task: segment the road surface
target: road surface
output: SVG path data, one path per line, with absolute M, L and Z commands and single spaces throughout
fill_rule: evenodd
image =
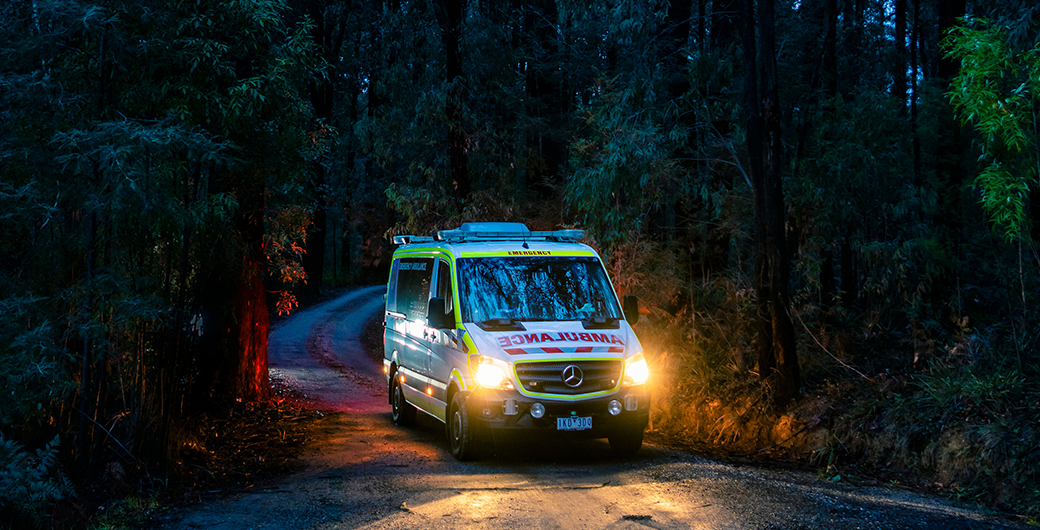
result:
M 969 529 L 1024 528 L 1007 520 L 943 500 L 898 490 L 834 483 L 810 473 L 744 466 L 649 442 L 631 459 L 614 458 L 605 439 L 564 444 L 551 440 L 502 444 L 476 462 L 459 463 L 450 456 L 442 424 L 422 416 L 415 427 L 401 428 L 392 424 L 380 362 L 359 341 L 365 326 L 383 307 L 383 287 L 357 290 L 303 312 L 273 328 L 268 349 L 272 376 L 285 380 L 327 415 L 322 427 L 324 434 L 306 456 L 305 469 L 274 483 L 236 493 L 186 509 L 160 523 L 161 528 L 227 530 L 270 528 L 321 530 L 341 529 L 484 528 L 535 529 Z

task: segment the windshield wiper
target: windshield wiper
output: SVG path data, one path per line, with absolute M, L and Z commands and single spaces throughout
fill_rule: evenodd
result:
M 512 318 L 492 318 L 477 323 L 478 326 L 485 331 L 525 331 L 526 329 L 519 320 Z
M 619 319 L 617 318 L 606 316 L 599 316 L 597 315 L 581 321 L 584 329 L 619 329 Z

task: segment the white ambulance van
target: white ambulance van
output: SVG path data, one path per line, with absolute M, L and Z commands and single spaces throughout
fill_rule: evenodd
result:
M 578 241 L 585 234 L 580 229 L 533 233 L 522 223 L 467 223 L 454 230 L 441 231 L 433 236 L 397 236 L 386 300 L 383 361 L 393 420 L 400 425 L 411 425 L 419 411 L 445 423 L 452 454 L 461 461 L 473 457 L 483 445 L 513 434 L 528 434 L 607 438 L 614 453 L 625 457 L 639 450 L 649 418 L 650 396 L 646 358 L 630 325 L 639 317 L 636 297 L 627 295 L 622 308 L 596 251 Z

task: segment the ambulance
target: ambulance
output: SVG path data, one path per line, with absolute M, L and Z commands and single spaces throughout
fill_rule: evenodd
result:
M 522 223 L 465 223 L 457 229 L 440 231 L 432 236 L 394 236 L 395 250 L 387 289 L 384 326 L 384 370 L 393 422 L 402 426 L 414 423 L 419 412 L 444 424 L 452 455 L 459 460 L 470 460 L 498 441 L 517 435 L 606 438 L 615 454 L 629 457 L 640 449 L 648 422 L 651 396 L 647 360 L 631 325 L 639 318 L 637 299 L 629 294 L 621 305 L 596 251 L 581 242 L 583 230 L 531 231 Z

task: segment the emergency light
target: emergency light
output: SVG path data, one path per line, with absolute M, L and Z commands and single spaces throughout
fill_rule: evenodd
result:
M 584 230 L 576 229 L 569 229 L 553 231 L 531 231 L 522 223 L 505 223 L 487 222 L 485 223 L 465 223 L 458 229 L 438 231 L 435 236 L 398 235 L 393 237 L 393 244 L 400 245 L 414 243 L 439 241 L 459 243 L 466 242 L 503 241 L 519 241 L 538 240 L 558 242 L 575 242 L 581 240 L 584 236 Z

